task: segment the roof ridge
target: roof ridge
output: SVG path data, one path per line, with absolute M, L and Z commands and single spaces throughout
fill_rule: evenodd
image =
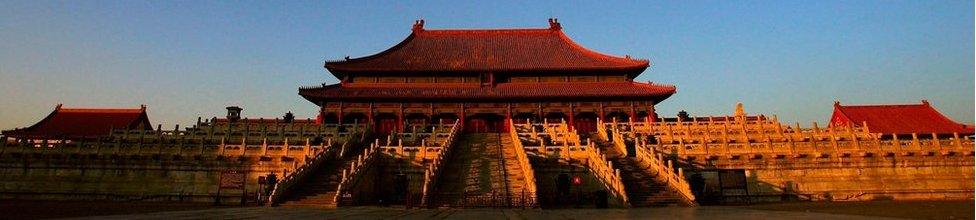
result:
M 661 84 L 647 83 L 628 81 L 586 81 L 574 82 L 561 81 L 557 82 L 513 82 L 499 83 L 499 85 L 503 84 L 522 85 L 537 85 L 560 84 L 631 84 L 639 85 L 662 86 L 671 86 L 669 85 Z
M 556 30 L 549 28 L 472 28 L 468 29 L 464 28 L 459 28 L 455 29 L 424 29 L 421 33 L 427 34 L 431 33 L 460 32 L 512 32 L 555 32 L 560 30 Z
M 838 105 L 841 107 L 898 107 L 917 106 L 925 106 L 925 104 L 914 104 L 901 103 L 897 104 L 875 104 L 855 105 Z
M 125 108 L 127 109 L 117 108 L 61 108 L 57 111 L 67 113 L 142 113 L 145 109 L 141 108 L 131 109 Z
M 395 88 L 399 87 L 418 88 L 447 88 L 466 87 L 477 88 L 481 87 L 480 84 L 472 83 L 349 83 L 341 86 L 341 87 L 354 88 L 374 88 L 378 87 L 385 88 Z

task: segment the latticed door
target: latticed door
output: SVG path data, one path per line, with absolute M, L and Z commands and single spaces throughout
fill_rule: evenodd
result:
M 477 119 L 473 119 L 469 120 L 465 127 L 466 128 L 468 132 L 475 133 L 483 133 L 488 132 L 489 128 L 488 127 L 487 121 L 486 119 L 476 118 Z
M 596 121 L 590 118 L 578 118 L 574 120 L 574 128 L 580 133 L 586 133 L 595 132 L 596 130 Z
M 396 119 L 379 119 L 377 129 L 378 127 L 377 132 L 382 135 L 388 135 L 393 133 L 396 131 L 398 124 Z

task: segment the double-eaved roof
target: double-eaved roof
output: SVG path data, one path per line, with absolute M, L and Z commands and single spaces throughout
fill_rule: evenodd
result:
M 606 55 L 585 48 L 577 44 L 564 34 L 560 24 L 550 19 L 550 28 L 526 29 L 430 30 L 423 29 L 423 20 L 416 23 L 412 33 L 404 40 L 391 48 L 374 55 L 358 58 L 325 62 L 325 67 L 340 79 L 346 74 L 358 72 L 484 72 L 488 71 L 503 72 L 572 70 L 581 71 L 623 71 L 633 75 L 638 74 L 649 66 L 649 60 L 635 59 Z
M 921 104 L 875 105 L 860 105 L 842 106 L 839 102 L 835 102 L 833 114 L 831 118 L 831 125 L 838 126 L 845 126 L 849 124 L 856 126 L 860 126 L 866 123 L 870 133 L 881 133 L 886 135 L 893 134 L 905 135 L 915 133 L 920 135 L 939 134 L 949 134 L 958 133 L 962 135 L 969 135 L 973 134 L 973 128 L 964 124 L 958 123 L 948 118 L 932 107 L 927 101 L 923 100 Z
M 145 106 L 133 109 L 105 109 L 83 108 L 64 108 L 59 104 L 50 114 L 40 121 L 29 127 L 3 131 L 3 135 L 7 137 L 30 139 L 69 139 L 92 138 L 109 135 L 112 129 L 152 129 L 150 122 L 147 115 Z
M 399 101 L 403 100 L 422 101 L 544 101 L 560 99 L 608 101 L 617 99 L 626 101 L 649 100 L 660 102 L 676 92 L 675 86 L 633 82 L 632 79 L 644 71 L 649 65 L 649 60 L 607 55 L 584 48 L 565 35 L 560 24 L 554 19 L 550 19 L 550 27 L 533 29 L 495 29 L 425 30 L 422 19 L 414 24 L 413 32 L 403 41 L 391 48 L 371 56 L 326 62 L 325 67 L 339 79 L 358 74 L 398 76 L 405 74 L 437 76 L 454 73 L 499 73 L 513 75 L 524 73 L 571 76 L 578 74 L 627 76 L 627 80 L 611 82 L 509 82 L 486 86 L 469 83 L 374 83 L 355 82 L 299 89 L 299 94 L 316 104 L 325 101 Z

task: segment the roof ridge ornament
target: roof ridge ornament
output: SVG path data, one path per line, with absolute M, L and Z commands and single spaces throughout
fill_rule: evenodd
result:
M 412 31 L 416 32 L 425 30 L 424 29 L 424 25 L 425 21 L 422 19 L 415 20 L 415 23 L 413 24 Z
M 744 111 L 744 107 L 742 102 L 737 102 L 735 106 L 734 116 L 737 118 L 742 117 L 746 117 L 747 115 L 748 114 Z
M 549 18 L 548 21 L 549 21 L 550 29 L 555 30 L 561 30 L 561 24 L 559 23 L 557 18 Z

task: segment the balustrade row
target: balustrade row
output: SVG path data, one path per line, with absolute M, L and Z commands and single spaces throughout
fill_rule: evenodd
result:
M 445 141 L 441 146 L 443 146 L 433 159 L 426 166 L 424 176 L 424 182 L 422 186 L 422 194 L 421 205 L 425 206 L 429 205 L 432 191 L 433 193 L 433 188 L 437 183 L 443 170 L 444 165 L 443 161 L 445 161 L 447 157 L 449 157 L 455 144 L 463 130 L 463 125 L 460 120 L 456 120 L 454 124 L 450 128 L 450 130 Z
M 626 203 L 628 200 L 621 175 L 619 170 L 614 168 L 612 162 L 608 161 L 603 153 L 593 145 L 592 141 L 588 140 L 582 143 L 582 141 L 566 141 L 557 146 L 547 146 L 545 141 L 539 141 L 538 135 L 534 129 L 541 125 L 528 123 L 522 124 L 510 123 L 511 125 L 513 142 L 523 149 L 539 157 L 552 158 L 561 160 L 581 162 L 601 183 L 611 191 L 611 195 Z M 554 134 L 566 137 L 580 137 L 572 129 L 553 129 Z M 548 127 L 544 123 L 542 127 Z
M 535 198 L 537 195 L 537 185 L 535 177 L 535 172 L 529 160 L 528 156 L 524 147 L 522 144 L 519 134 L 513 120 L 509 119 L 508 123 L 509 125 L 509 131 L 510 137 L 514 145 L 517 162 L 521 168 L 521 172 L 525 175 L 525 182 L 524 191 L 520 193 L 531 195 L 531 198 Z M 531 204 L 535 204 L 535 202 L 531 202 Z

